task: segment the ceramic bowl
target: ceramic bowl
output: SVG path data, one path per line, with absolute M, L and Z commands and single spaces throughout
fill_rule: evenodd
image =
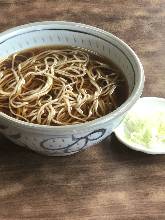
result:
M 139 98 L 142 92 L 144 83 L 144 77 L 143 68 L 137 56 L 129 46 L 121 40 L 113 35 L 100 29 L 86 25 L 72 22 L 48 21 L 50 22 L 42 22 L 32 23 L 13 28 L 0 34 L 0 57 L 5 57 L 15 52 L 30 48 L 47 45 L 65 45 L 81 47 L 97 52 L 101 55 L 111 59 L 115 64 L 121 68 L 128 81 L 129 89 L 129 97 L 121 106 L 111 113 L 92 121 L 76 125 L 58 126 L 54 126 L 38 125 L 21 121 L 6 115 L 4 113 L 0 113 L 0 131 L 9 139 L 18 145 L 27 147 L 37 152 L 48 155 L 55 156 L 61 156 L 70 155 L 97 143 L 101 141 L 112 133 L 112 132 L 119 124 L 126 113 Z

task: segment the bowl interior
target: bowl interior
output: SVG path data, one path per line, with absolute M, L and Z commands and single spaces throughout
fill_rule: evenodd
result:
M 89 50 L 92 50 L 108 58 L 119 67 L 123 72 L 127 79 L 129 88 L 129 93 L 130 95 L 134 87 L 135 81 L 135 76 L 136 66 L 132 57 L 131 56 L 118 39 L 114 39 L 113 35 L 106 36 L 102 33 L 98 32 L 95 30 L 86 29 L 82 27 L 76 27 L 60 25 L 54 25 L 56 26 L 48 25 L 41 25 L 39 29 L 38 26 L 32 26 L 17 28 L 14 31 L 8 32 L 1 37 L 0 38 L 0 57 L 4 57 L 16 52 L 26 49 L 40 46 L 53 45 L 64 45 L 75 46 L 85 48 Z

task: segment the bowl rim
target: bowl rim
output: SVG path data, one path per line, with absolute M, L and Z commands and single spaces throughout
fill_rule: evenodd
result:
M 109 121 L 117 117 L 119 117 L 132 107 L 132 106 L 138 99 L 141 95 L 143 90 L 144 84 L 145 79 L 143 66 L 135 52 L 122 40 L 109 32 L 103 30 L 99 28 L 81 23 L 72 22 L 64 21 L 43 21 L 39 22 L 34 22 L 14 27 L 7 30 L 1 33 L 0 34 L 0 42 L 1 44 L 1 39 L 7 35 L 9 35 L 13 33 L 13 32 L 20 31 L 24 30 L 28 28 L 32 28 L 41 26 L 41 25 L 46 27 L 50 25 L 55 25 L 53 26 L 60 25 L 67 25 L 71 26 L 85 29 L 89 31 L 94 31 L 97 33 L 101 34 L 106 37 L 111 37 L 111 39 L 115 40 L 129 52 L 137 66 L 137 71 L 139 75 L 138 74 L 139 78 L 137 83 L 136 81 L 133 90 L 130 95 L 124 103 L 115 110 L 112 112 L 106 115 L 91 121 L 86 122 L 72 125 L 62 125 L 58 126 L 46 125 L 41 125 L 28 122 L 25 122 L 10 116 L 2 112 L 0 112 L 0 118 L 7 119 L 12 125 L 24 127 L 29 128 L 36 128 L 40 130 L 55 130 L 57 129 L 58 131 L 62 130 L 66 130 L 67 131 L 71 129 L 80 129 L 87 126 L 87 127 L 100 126 L 100 125 Z

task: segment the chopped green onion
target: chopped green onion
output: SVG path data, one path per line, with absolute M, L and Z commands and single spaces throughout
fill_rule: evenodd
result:
M 165 144 L 165 113 L 163 112 L 155 112 L 151 114 L 147 114 L 139 115 L 136 112 L 132 113 L 130 112 L 126 117 L 124 120 L 124 130 L 126 139 L 131 142 L 135 143 L 139 145 L 142 145 L 148 148 L 159 143 L 162 144 L 160 145 Z

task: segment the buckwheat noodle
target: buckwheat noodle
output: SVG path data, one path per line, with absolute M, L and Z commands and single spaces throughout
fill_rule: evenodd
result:
M 0 111 L 21 120 L 28 122 L 44 125 L 64 125 L 81 123 L 95 119 L 104 115 L 114 110 L 117 106 L 114 96 L 115 91 L 120 82 L 119 72 L 112 70 L 110 66 L 97 60 L 91 59 L 89 54 L 86 50 L 74 49 L 48 49 L 37 54 L 28 52 L 22 53 L 16 53 L 0 61 Z

